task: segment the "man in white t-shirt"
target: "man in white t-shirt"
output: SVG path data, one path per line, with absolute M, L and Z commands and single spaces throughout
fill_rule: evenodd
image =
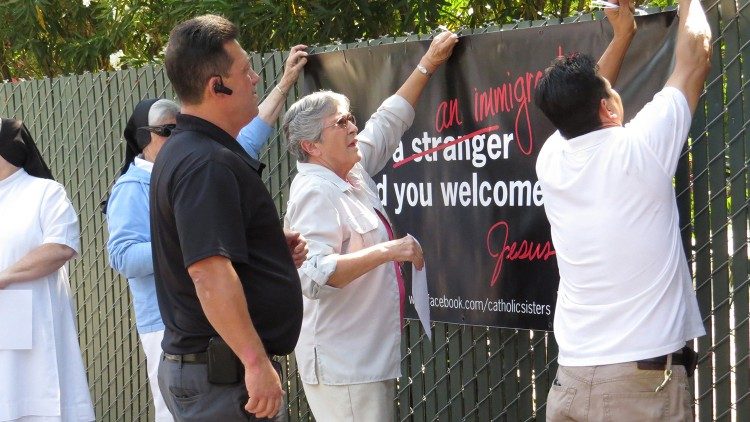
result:
M 547 420 L 692 420 L 692 409 L 686 368 L 694 364 L 694 353 L 685 347 L 685 342 L 705 334 L 680 237 L 679 218 L 672 181 L 709 66 L 710 30 L 699 1 L 681 0 L 674 70 L 663 89 L 627 125 L 623 126 L 623 106 L 619 95 L 611 88 L 636 29 L 630 0 L 623 0 L 620 8 L 606 11 L 615 36 L 597 64 L 590 56 L 576 54 L 556 59 L 539 82 L 534 101 L 558 130 L 543 145 L 535 168 L 544 193 L 545 211 L 549 220 L 561 276 L 553 328 L 559 347 L 559 369 L 547 400 Z

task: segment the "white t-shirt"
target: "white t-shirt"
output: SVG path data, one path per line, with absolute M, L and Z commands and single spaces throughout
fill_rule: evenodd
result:
M 544 195 L 545 211 L 549 220 L 560 273 L 560 280 L 553 330 L 559 346 L 559 364 L 567 366 L 590 366 L 632 361 L 659 356 L 679 350 L 686 341 L 705 334 L 680 237 L 679 219 L 672 179 L 691 123 L 690 110 L 684 95 L 676 88 L 666 87 L 624 127 L 602 129 L 566 141 L 557 131 L 544 144 L 537 159 L 536 170 Z

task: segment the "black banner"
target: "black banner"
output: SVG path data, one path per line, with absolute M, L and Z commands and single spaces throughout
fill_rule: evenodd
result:
M 555 254 L 543 208 L 543 196 L 533 170 L 540 147 L 554 129 L 533 103 L 534 87 L 551 60 L 560 54 L 578 51 L 600 57 L 613 35 L 607 21 L 589 22 L 522 29 L 461 37 L 450 60 L 433 75 L 417 106 L 415 123 L 405 134 L 392 162 L 375 177 L 380 195 L 400 234 L 412 233 L 422 244 L 426 260 L 432 320 L 475 325 L 551 330 L 558 279 Z M 305 68 L 304 93 L 326 88 L 347 95 L 358 121 L 363 123 L 385 98 L 396 92 L 429 47 L 429 40 L 385 45 L 312 55 Z M 627 121 L 662 87 L 670 71 L 677 21 L 675 12 L 667 12 L 637 18 L 638 29 L 615 87 L 623 98 Z M 407 316 L 417 318 L 413 306 L 408 302 Z

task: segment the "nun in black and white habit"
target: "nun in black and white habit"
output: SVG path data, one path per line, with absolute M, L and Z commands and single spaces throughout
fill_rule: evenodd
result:
M 0 421 L 91 421 L 95 419 L 79 345 L 68 277 L 68 261 L 79 255 L 79 230 L 77 216 L 63 186 L 54 181 L 30 134 L 22 122 L 14 119 L 2 119 L 0 126 L 0 302 L 6 301 L 0 312 L 0 415 Z M 10 304 L 8 300 L 30 297 L 31 321 L 26 317 L 12 326 L 7 323 L 11 317 L 18 318 L 23 312 L 4 316 L 18 306 L 28 307 L 22 299 Z M 31 326 L 31 343 L 19 339 L 30 330 L 20 328 Z

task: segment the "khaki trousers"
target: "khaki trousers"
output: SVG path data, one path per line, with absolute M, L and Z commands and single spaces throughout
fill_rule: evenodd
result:
M 664 370 L 639 370 L 635 362 L 617 364 L 582 367 L 559 366 L 555 383 L 550 390 L 547 401 L 546 420 L 551 422 L 564 421 L 690 421 L 694 420 L 690 390 L 685 368 L 681 365 L 671 365 L 672 377 L 659 392 L 655 392 L 656 388 L 664 382 Z
M 311 410 L 317 421 L 322 422 L 388 422 L 394 419 L 395 379 L 377 382 L 346 385 L 303 384 L 304 391 Z

